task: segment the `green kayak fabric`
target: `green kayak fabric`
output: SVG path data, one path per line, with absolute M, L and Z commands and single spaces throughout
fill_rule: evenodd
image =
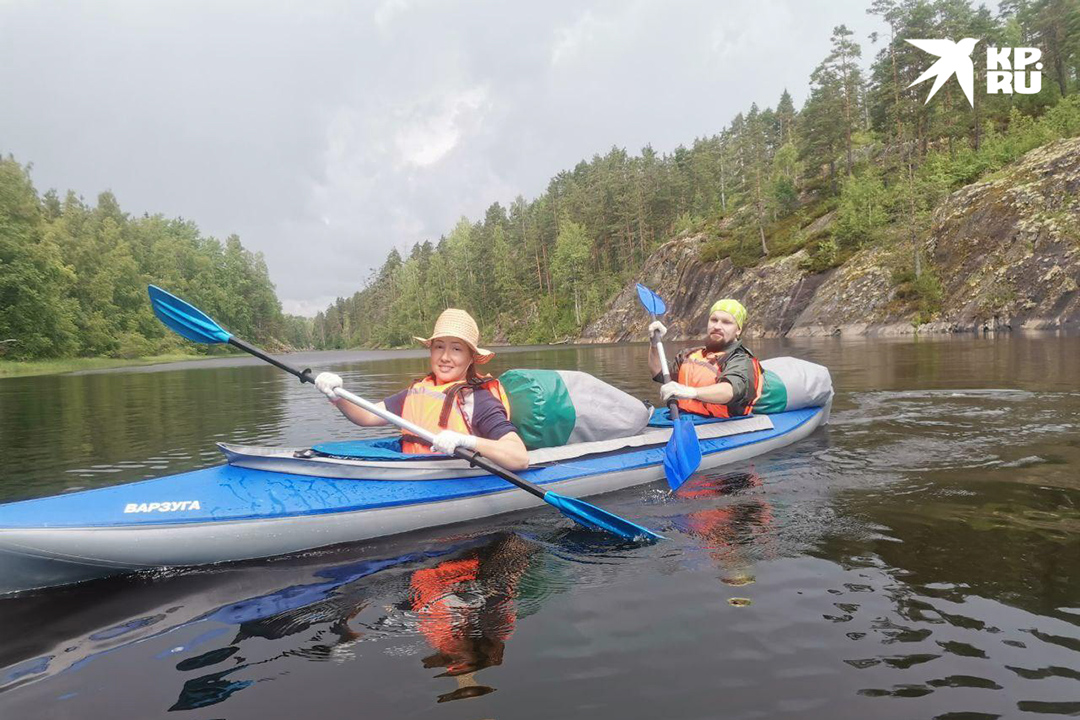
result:
M 771 414 L 783 412 L 787 409 L 788 395 L 785 383 L 778 374 L 768 369 L 763 369 L 764 378 L 762 395 L 752 410 L 757 414 Z
M 560 446 L 566 444 L 577 422 L 576 410 L 561 376 L 557 371 L 536 369 L 518 369 L 505 372 L 498 378 L 508 397 L 511 409 L 510 418 L 527 448 L 532 449 Z

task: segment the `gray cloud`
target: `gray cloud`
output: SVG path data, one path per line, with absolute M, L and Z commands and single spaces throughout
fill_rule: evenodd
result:
M 262 251 L 287 311 L 310 313 L 355 290 L 391 247 L 402 249 L 449 231 L 461 214 L 477 219 L 489 203 L 541 193 L 552 175 L 617 144 L 635 154 L 647 142 L 660 152 L 716 132 L 752 102 L 773 106 L 786 86 L 800 104 L 812 69 L 827 54 L 832 27 L 843 22 L 856 31 L 868 60 L 873 51 L 865 36 L 879 24 L 865 13 L 866 0 L 816 4 L 791 1 L 534 3 L 421 1 L 273 3 L 126 2 L 42 3 L 0 0 L 0 104 L 0 150 L 32 164 L 38 188 L 72 189 L 89 197 L 110 188 L 130 213 L 155 212 L 192 219 L 215 237 L 237 232 L 249 248 Z

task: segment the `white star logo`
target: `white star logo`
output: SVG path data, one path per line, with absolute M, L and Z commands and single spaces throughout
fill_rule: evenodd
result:
M 955 75 L 969 102 L 973 106 L 974 67 L 970 56 L 978 40 L 973 38 L 964 38 L 958 42 L 945 39 L 923 39 L 907 40 L 907 42 L 931 54 L 940 58 L 907 87 L 909 88 L 935 76 L 937 77 L 925 102 L 928 103 L 951 76 Z

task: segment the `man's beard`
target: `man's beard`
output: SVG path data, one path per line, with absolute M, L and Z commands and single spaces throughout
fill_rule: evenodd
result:
M 724 351 L 734 340 L 729 341 L 725 340 L 719 340 L 721 341 L 713 340 L 710 336 L 706 343 L 706 351 L 714 353 Z

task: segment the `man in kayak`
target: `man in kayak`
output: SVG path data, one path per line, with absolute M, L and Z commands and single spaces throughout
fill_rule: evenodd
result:
M 428 453 L 433 451 L 452 455 L 457 447 L 472 449 L 509 470 L 521 470 L 529 467 L 526 447 L 509 419 L 509 401 L 499 382 L 493 376 L 477 374 L 476 366 L 487 362 L 495 355 L 492 351 L 478 347 L 479 333 L 475 320 L 466 311 L 452 308 L 444 311 L 437 320 L 432 335 L 427 338 L 414 338 L 430 349 L 430 374 L 414 382 L 407 388 L 385 399 L 380 406 L 437 435 L 431 445 L 403 430 L 402 451 L 408 453 Z M 342 386 L 342 379 L 336 374 L 323 372 L 316 377 L 315 384 L 347 418 L 358 425 L 369 427 L 387 425 L 386 420 L 335 396 L 334 389 Z
M 661 391 L 663 402 L 676 397 L 680 411 L 711 417 L 734 417 L 750 414 L 763 389 L 762 371 L 756 358 L 742 343 L 740 339 L 748 313 L 742 304 L 733 299 L 718 300 L 710 309 L 705 345 L 684 350 L 671 362 L 671 376 L 677 380 L 662 384 Z M 664 382 L 658 353 L 654 344 L 650 349 L 649 364 L 655 381 Z M 658 320 L 649 325 L 650 338 L 657 329 L 663 338 L 668 329 Z

